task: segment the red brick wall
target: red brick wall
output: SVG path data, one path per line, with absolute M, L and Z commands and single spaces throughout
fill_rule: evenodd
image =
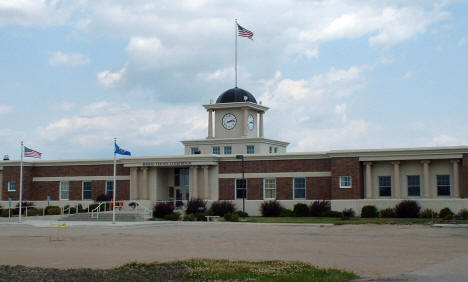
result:
M 219 200 L 233 200 L 235 199 L 234 188 L 234 179 L 228 179 L 223 178 L 219 179 Z
M 281 172 L 303 172 L 326 171 L 330 171 L 330 159 L 305 159 L 303 160 L 269 160 L 249 161 L 245 161 L 245 173 L 258 173 Z M 219 173 L 242 173 L 242 168 L 241 161 L 226 161 L 222 162 L 219 162 Z
M 331 199 L 331 193 L 330 189 L 331 183 L 331 178 L 329 177 L 314 177 L 312 178 L 306 178 L 306 199 L 309 200 L 327 200 Z M 292 179 L 291 182 L 292 184 Z
M 464 154 L 463 156 L 462 173 L 462 179 L 463 179 L 461 183 L 461 197 L 466 198 L 468 198 L 468 154 Z
M 23 200 L 46 200 L 48 195 L 53 200 L 59 200 L 59 181 L 45 182 L 33 182 L 32 177 L 55 177 L 78 176 L 113 176 L 113 165 L 76 165 L 74 166 L 53 166 L 35 167 L 25 166 L 23 170 Z M 6 200 L 10 198 L 17 200 L 19 199 L 20 177 L 20 167 L 5 166 L 3 172 L 2 199 Z M 70 181 L 70 200 L 82 200 L 82 181 Z M 117 181 L 117 198 L 126 200 L 129 199 L 129 180 Z M 93 181 L 93 192 L 92 196 L 94 200 L 99 195 L 105 193 L 105 181 Z M 130 169 L 122 166 L 124 165 L 117 165 L 117 175 L 130 175 Z M 16 192 L 8 192 L 8 181 L 17 181 L 17 186 Z
M 332 174 L 331 181 L 331 199 L 358 199 L 364 197 L 364 192 L 362 172 L 362 166 L 358 158 L 331 158 L 331 170 Z M 352 188 L 339 188 L 339 176 L 351 176 L 352 180 Z

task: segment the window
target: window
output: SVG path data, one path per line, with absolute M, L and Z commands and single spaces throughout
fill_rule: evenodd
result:
M 379 176 L 379 196 L 382 197 L 391 197 L 391 176 Z
M 438 196 L 450 196 L 450 179 L 449 175 L 437 175 L 437 190 Z
M 15 192 L 16 190 L 16 181 L 9 181 L 8 184 L 8 192 Z
M 232 147 L 230 146 L 225 146 L 224 149 L 224 154 L 232 154 Z
M 236 195 L 236 199 L 242 199 L 245 197 L 246 200 L 247 198 L 247 179 L 236 179 L 235 182 Z
M 294 187 L 293 192 L 294 196 L 293 194 L 294 199 L 306 199 L 306 179 L 304 178 L 294 178 L 293 181 L 293 185 Z
M 85 200 L 92 200 L 92 182 L 90 181 L 83 181 L 82 186 L 82 199 Z
M 278 148 L 276 146 L 274 149 L 274 153 L 278 153 Z
M 351 176 L 340 176 L 339 178 L 339 182 L 340 188 L 351 188 L 352 186 L 352 180 Z
M 191 154 L 199 154 L 200 153 L 198 147 L 191 147 Z
M 106 194 L 108 197 L 113 198 L 113 183 L 114 185 L 113 181 L 106 181 Z
M 61 181 L 60 184 L 60 200 L 69 200 L 69 181 Z
M 274 178 L 265 178 L 264 181 L 264 199 L 275 199 L 276 197 L 276 179 Z
M 269 153 L 273 153 L 273 148 L 271 145 L 269 148 Z
M 246 153 L 249 154 L 254 154 L 255 152 L 254 145 L 247 145 L 246 148 Z
M 189 186 L 189 169 L 187 168 L 175 168 L 174 171 L 174 184 L 176 187 L 185 186 Z
M 212 149 L 212 153 L 215 154 L 220 154 L 220 147 L 218 146 L 213 146 Z
M 415 197 L 421 196 L 420 195 L 420 176 L 418 175 L 409 175 L 407 176 L 408 190 L 408 196 Z

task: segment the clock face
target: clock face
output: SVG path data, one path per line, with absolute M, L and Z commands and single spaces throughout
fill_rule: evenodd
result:
M 249 130 L 253 130 L 254 129 L 255 121 L 253 115 L 249 115 L 248 118 L 248 126 Z
M 237 121 L 235 116 L 233 114 L 229 113 L 225 115 L 224 115 L 222 119 L 222 123 L 223 127 L 229 130 L 233 129 L 235 126 Z

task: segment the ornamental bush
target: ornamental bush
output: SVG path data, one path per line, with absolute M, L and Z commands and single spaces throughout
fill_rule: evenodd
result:
M 37 216 L 42 215 L 42 211 L 39 210 L 39 209 L 31 207 L 32 208 L 28 208 L 27 211 L 27 215 L 30 216 Z
M 212 216 L 213 214 L 209 211 L 207 212 L 199 213 L 195 214 L 195 218 L 196 217 L 198 221 L 207 221 L 206 216 Z
M 166 220 L 176 221 L 180 219 L 181 214 L 177 212 L 172 212 L 172 213 L 165 215 L 164 218 Z
M 439 213 L 439 217 L 443 219 L 451 219 L 453 216 L 453 212 L 447 207 L 443 208 Z
M 28 207 L 34 206 L 35 205 L 31 202 L 25 202 L 27 201 L 23 202 L 22 203 L 22 209 L 21 207 L 22 211 L 21 210 L 23 216 L 25 213 L 25 208 Z M 18 215 L 19 213 L 19 202 L 16 206 L 16 208 L 14 209 L 12 214 Z
M 277 217 L 281 215 L 281 212 L 282 208 L 279 202 L 275 200 L 271 200 L 269 201 L 264 201 L 261 205 L 260 210 L 263 217 Z
M 353 209 L 351 208 L 347 209 L 345 209 L 342 211 L 343 217 L 354 217 L 355 215 L 355 213 Z
M 240 216 L 238 217 L 243 217 L 241 218 L 247 217 L 249 216 L 247 212 L 243 213 L 245 212 L 239 210 L 237 211 L 236 211 L 232 214 L 236 214 Z
M 224 218 L 226 221 L 235 222 L 239 221 L 239 215 L 236 213 L 226 213 L 224 216 Z
M 343 214 L 341 212 L 335 211 L 326 211 L 321 214 L 321 217 L 334 217 L 338 218 L 339 217 L 343 217 Z
M 399 218 L 417 218 L 419 214 L 421 208 L 417 202 L 412 200 L 405 200 L 396 205 L 395 210 L 395 215 Z
M 458 215 L 464 219 L 464 220 L 468 220 L 468 209 L 463 209 L 459 211 Z
M 61 208 L 58 206 L 48 206 L 47 208 L 46 206 L 45 213 L 47 215 L 60 215 L 61 213 Z
M 363 206 L 361 212 L 361 217 L 364 218 L 376 218 L 378 215 L 377 209 L 375 206 L 371 205 L 365 205 L 367 206 Z
M 201 199 L 192 199 L 187 202 L 187 206 L 186 213 L 191 213 L 195 215 L 196 215 L 199 213 L 204 213 L 206 210 L 206 201 L 205 201 Z
M 286 208 L 282 208 L 281 210 L 280 217 L 290 217 L 294 216 L 294 214 L 292 210 Z
M 186 214 L 183 218 L 184 221 L 196 221 L 196 217 L 192 214 Z
M 331 210 L 331 206 L 330 201 L 324 200 L 320 201 L 314 201 L 310 206 L 309 211 L 309 215 L 314 217 L 318 217 L 325 212 L 329 211 Z
M 307 205 L 302 203 L 298 203 L 294 205 L 293 211 L 293 215 L 296 217 L 304 217 L 308 216 L 309 212 L 309 209 Z
M 437 218 L 438 214 L 434 210 L 427 208 L 425 209 L 424 209 L 419 213 L 419 217 L 422 218 Z
M 210 209 L 213 214 L 214 215 L 223 217 L 226 213 L 234 213 L 234 212 L 236 209 L 235 204 L 230 201 L 216 201 L 212 203 Z
M 153 217 L 158 218 L 166 218 L 164 217 L 170 214 L 173 213 L 174 209 L 173 203 L 167 202 L 159 202 L 161 203 L 157 203 L 153 209 Z
M 379 217 L 384 218 L 394 218 L 396 217 L 395 212 L 396 211 L 392 208 L 385 208 L 387 209 L 383 209 L 379 211 Z

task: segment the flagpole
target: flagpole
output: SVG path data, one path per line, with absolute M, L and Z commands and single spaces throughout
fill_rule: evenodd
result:
M 113 216 L 112 223 L 115 224 L 115 207 L 116 189 L 116 155 L 115 150 L 116 138 L 114 138 L 114 163 L 113 170 L 114 168 L 113 179 Z
M 236 20 L 235 18 L 235 87 L 237 87 L 237 40 L 238 34 L 237 36 L 238 30 L 237 18 Z
M 23 166 L 24 144 L 22 140 L 21 143 L 21 156 L 20 175 L 20 186 L 19 205 L 19 223 L 21 223 L 22 217 L 22 198 L 23 180 Z

